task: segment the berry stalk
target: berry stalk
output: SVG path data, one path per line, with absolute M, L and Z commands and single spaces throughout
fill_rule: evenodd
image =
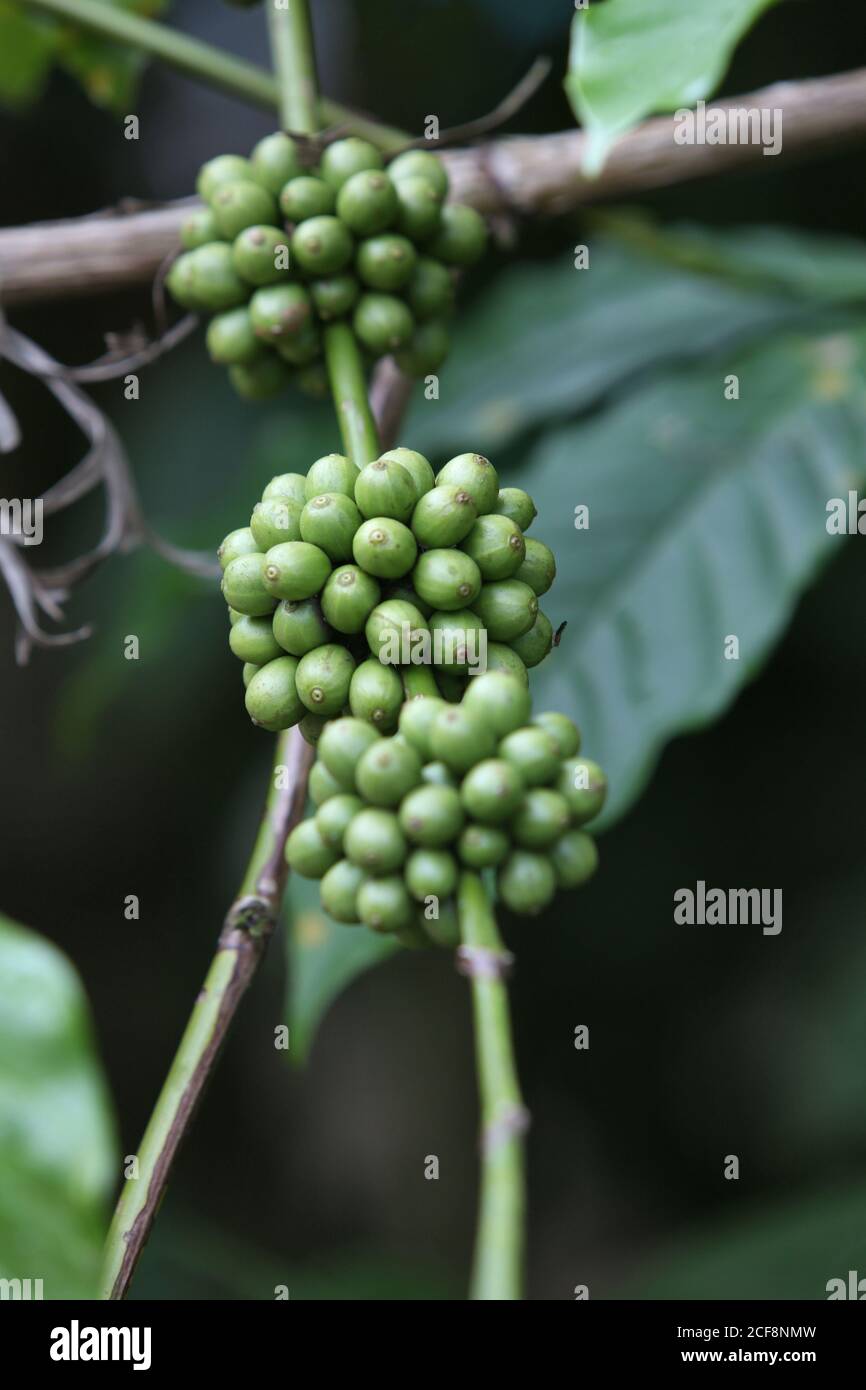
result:
M 370 406 L 362 357 L 353 330 L 343 322 L 332 324 L 325 329 L 325 354 L 332 395 L 346 454 L 361 468 L 378 458 L 380 450 L 377 428 Z
M 285 8 L 279 8 L 270 0 L 267 6 L 268 25 L 271 48 L 279 85 L 279 107 L 281 123 L 286 129 L 302 134 L 313 135 L 321 128 L 315 57 L 308 0 L 294 0 Z

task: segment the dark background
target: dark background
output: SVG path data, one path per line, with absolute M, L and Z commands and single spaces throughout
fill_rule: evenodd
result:
M 820 579 L 767 668 L 714 730 L 672 744 L 643 800 L 602 842 L 603 869 L 594 884 L 541 920 L 504 926 L 521 959 L 512 992 L 521 1076 L 534 1121 L 530 1142 L 530 1297 L 561 1300 L 584 1282 L 594 1297 L 638 1295 L 823 1297 L 824 1283 L 858 1257 L 850 1211 L 866 1209 L 866 975 L 862 712 L 866 690 L 862 629 L 866 582 L 856 542 Z M 100 622 L 92 643 L 14 667 L 11 607 L 0 597 L 0 727 L 3 774 L 0 908 L 63 945 L 86 981 L 118 1113 L 122 1153 L 134 1152 L 244 865 L 267 775 L 269 745 L 243 718 L 219 603 L 148 556 L 116 558 L 76 598 L 75 617 Z M 179 1167 L 136 1289 L 140 1297 L 271 1297 L 274 1283 L 288 1283 L 293 1297 L 462 1297 L 474 1223 L 476 1114 L 467 991 L 446 956 L 401 956 L 354 984 L 327 1016 L 305 1071 L 294 1071 L 272 1044 L 283 1015 L 284 962 L 277 942 L 247 1002 Z M 539 50 L 555 58 L 555 74 L 511 127 L 541 132 L 573 121 L 560 87 L 571 7 L 562 0 L 417 3 L 317 0 L 322 83 L 328 94 L 413 130 L 431 109 L 448 125 L 485 113 L 517 81 Z M 128 195 L 158 200 L 190 192 L 199 162 L 224 149 L 245 150 L 272 126 L 269 118 L 153 66 L 140 88 L 138 144 L 62 75 L 28 116 L 0 115 L 0 192 L 4 224 L 83 214 Z M 130 448 L 150 517 L 177 541 L 211 546 L 259 492 L 245 477 L 252 415 L 222 392 L 197 339 L 143 375 L 142 401 L 124 405 L 119 383 L 98 389 Z M 662 216 L 719 224 L 770 221 L 861 235 L 866 211 L 862 151 L 845 149 L 804 164 L 768 160 L 758 175 L 685 186 L 642 200 Z M 769 13 L 739 49 L 724 92 L 866 64 L 862 4 L 794 0 Z M 782 886 L 786 922 L 781 938 L 730 943 L 708 931 L 685 938 L 670 929 L 670 886 L 696 881 Z M 21 418 L 26 445 L 2 467 L 4 496 L 35 495 L 69 467 L 81 443 L 38 386 L 4 367 L 0 380 Z M 102 333 L 148 318 L 146 294 L 17 310 L 12 321 L 64 361 L 85 362 L 103 351 Z M 171 22 L 263 63 L 264 17 L 205 0 L 176 5 Z M 97 533 L 100 509 L 87 502 L 52 530 L 46 552 L 70 553 Z M 564 220 L 523 231 L 518 255 L 540 258 L 574 244 L 575 223 Z M 274 441 L 256 453 L 255 476 L 265 481 L 278 462 Z M 123 661 L 121 637 L 142 633 L 142 661 Z M 141 895 L 141 922 L 123 920 L 125 894 Z M 722 1179 L 727 1153 L 741 1156 L 740 1183 Z M 424 1155 L 440 1156 L 440 1182 L 423 1180 Z M 590 1025 L 590 1052 L 573 1050 L 573 1029 Z M 180 605 L 185 615 L 163 638 L 161 617 Z

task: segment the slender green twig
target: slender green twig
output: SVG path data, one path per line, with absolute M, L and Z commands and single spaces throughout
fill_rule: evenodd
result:
M 345 449 L 354 462 L 362 467 L 378 457 L 380 449 L 378 434 L 369 401 L 363 360 L 353 331 L 346 323 L 334 323 L 325 330 L 325 352 L 332 394 Z
M 266 0 L 271 47 L 280 88 L 280 114 L 284 128 L 303 134 L 314 134 L 321 126 L 315 57 L 308 0 L 285 0 L 281 7 L 272 0 Z
M 481 1148 L 481 1191 L 470 1297 L 477 1300 L 515 1300 L 521 1298 L 524 1231 L 525 1187 L 523 1137 L 529 1118 L 523 1104 L 515 1067 L 508 998 L 504 978 L 512 961 L 501 940 L 489 898 L 479 875 L 465 871 L 459 882 L 458 901 L 462 945 L 457 955 L 461 970 L 471 979 L 482 1121 Z

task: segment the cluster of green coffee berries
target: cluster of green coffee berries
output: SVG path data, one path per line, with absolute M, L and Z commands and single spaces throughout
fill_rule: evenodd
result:
M 452 458 L 435 477 L 428 459 L 414 451 L 398 447 L 361 469 L 343 455 L 329 454 L 314 463 L 305 477 L 293 472 L 272 479 L 246 527 L 229 533 L 219 549 L 223 594 L 230 609 L 232 651 L 245 665 L 246 707 L 254 723 L 274 732 L 300 723 L 305 736 L 314 742 L 325 722 L 347 711 L 385 733 L 394 731 L 405 695 L 399 667 L 429 665 L 445 698 L 458 701 L 474 670 L 505 670 L 528 685 L 527 668 L 538 664 L 552 648 L 553 625 L 537 604 L 556 576 L 554 556 L 544 543 L 523 536 L 537 513 L 531 498 L 522 489 L 500 488 L 496 469 L 484 456 L 468 453 Z
M 351 717 L 335 720 L 323 731 L 309 785 L 317 813 L 294 828 L 285 852 L 292 871 L 321 881 L 321 905 L 338 923 L 361 923 L 378 932 L 426 934 L 442 944 L 453 944 L 455 929 L 452 901 L 461 868 L 496 871 L 499 900 L 517 914 L 535 914 L 548 905 L 558 888 L 573 889 L 588 881 L 598 864 L 595 843 L 582 827 L 600 813 L 607 786 L 599 765 L 581 757 L 579 729 L 563 714 L 547 713 L 532 718 L 529 692 L 521 680 L 505 672 L 490 672 L 471 681 L 460 704 L 423 696 L 408 699 L 401 708 L 398 734 L 384 738 L 369 724 Z
M 484 221 L 474 209 L 445 202 L 449 182 L 443 164 L 430 152 L 408 149 L 385 168 L 382 154 L 369 142 L 352 136 L 326 146 L 317 169 L 305 167 L 304 152 L 288 134 L 278 131 L 259 142 L 248 159 L 231 153 L 211 159 L 200 171 L 196 186 L 206 206 L 187 217 L 180 234 L 184 250 L 169 270 L 167 286 L 181 306 L 213 314 L 206 337 L 212 360 L 227 366 L 235 388 L 247 399 L 266 399 L 280 392 L 291 379 L 314 393 L 325 390 L 321 325 L 346 317 L 370 359 L 393 354 L 404 371 L 415 377 L 438 371 L 450 349 L 447 321 L 453 307 L 456 271 L 479 260 L 488 239 Z

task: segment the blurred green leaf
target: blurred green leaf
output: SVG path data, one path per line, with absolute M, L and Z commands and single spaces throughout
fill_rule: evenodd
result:
M 649 114 L 690 106 L 714 92 L 725 73 L 735 47 L 757 18 L 778 0 L 629 0 L 611 0 L 579 11 L 574 15 L 566 92 L 589 138 L 585 165 L 587 172 L 597 174 L 612 143 Z
M 26 15 L 10 0 L 0 0 L 0 101 L 14 107 L 25 105 L 39 95 L 58 47 L 59 33 L 55 25 L 39 17 Z
M 88 1010 L 78 977 L 66 958 L 52 945 L 25 928 L 0 917 L 0 1277 L 43 1280 L 45 1299 L 93 1297 L 105 1231 L 105 1202 L 116 1170 L 108 1093 L 93 1046 Z

